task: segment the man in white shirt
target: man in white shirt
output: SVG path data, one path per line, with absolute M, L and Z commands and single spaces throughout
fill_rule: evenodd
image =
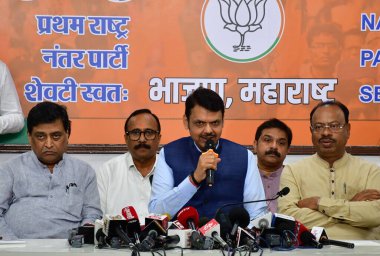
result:
M 24 119 L 22 111 L 16 89 L 11 75 L 5 63 L 0 60 L 0 134 L 13 133 L 20 132 L 24 125 Z
M 121 214 L 122 209 L 127 206 L 133 206 L 139 216 L 140 223 L 144 224 L 145 217 L 149 214 L 148 208 L 151 192 L 151 184 L 150 179 L 153 174 L 156 163 L 156 156 L 158 149 L 161 136 L 160 132 L 161 128 L 159 120 L 157 116 L 147 109 L 140 109 L 133 112 L 126 120 L 124 130 L 125 141 L 128 147 L 128 152 L 122 155 L 116 157 L 108 161 L 97 170 L 97 178 L 102 210 L 104 214 L 117 215 Z

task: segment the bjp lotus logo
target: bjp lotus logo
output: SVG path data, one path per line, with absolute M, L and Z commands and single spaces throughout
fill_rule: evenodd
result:
M 248 62 L 255 61 L 262 58 L 273 50 L 278 43 L 282 35 L 285 21 L 283 7 L 280 0 L 205 0 L 202 12 L 202 30 L 206 41 L 213 51 L 222 57 L 231 61 L 238 62 Z

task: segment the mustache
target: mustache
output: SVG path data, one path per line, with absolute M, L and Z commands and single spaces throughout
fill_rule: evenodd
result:
M 265 155 L 271 155 L 272 154 L 278 157 L 281 157 L 281 154 L 276 150 L 267 150 L 269 151 L 265 152 Z
M 337 141 L 330 136 L 322 136 L 319 140 L 320 143 L 321 141 L 326 139 L 330 140 L 334 142 L 335 142 Z
M 134 147 L 135 150 L 137 150 L 141 148 L 150 149 L 151 149 L 151 146 L 147 144 L 143 143 L 141 143 L 135 146 Z

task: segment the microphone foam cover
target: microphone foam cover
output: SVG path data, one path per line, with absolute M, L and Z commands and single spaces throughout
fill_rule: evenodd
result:
M 290 191 L 289 187 L 284 187 L 281 191 L 281 195 L 279 196 L 284 196 L 288 194 Z
M 177 219 L 185 228 L 185 229 L 189 228 L 188 225 L 188 220 L 192 220 L 197 228 L 198 226 L 199 218 L 198 211 L 193 207 L 189 206 L 182 209 L 177 215 Z
M 237 208 L 233 208 L 229 213 L 229 218 L 231 223 L 235 223 L 238 222 L 240 227 L 245 228 L 247 227 L 250 221 L 250 217 L 249 214 L 245 208 L 239 207 L 235 207 Z
M 208 151 L 210 149 L 215 150 L 215 145 L 213 140 L 209 139 L 208 139 L 205 144 L 205 151 Z

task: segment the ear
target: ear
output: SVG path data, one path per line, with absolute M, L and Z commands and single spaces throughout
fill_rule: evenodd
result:
M 125 132 L 124 134 L 124 138 L 126 145 L 128 142 L 128 136 Z
M 350 138 L 350 131 L 351 127 L 350 123 L 347 123 L 347 135 L 348 137 L 346 138 Z
M 254 140 L 253 145 L 253 151 L 256 155 L 257 153 L 257 140 Z
M 186 116 L 187 115 L 183 115 L 183 124 L 185 129 L 188 130 L 189 130 L 189 122 Z
M 31 143 L 32 137 L 31 139 L 31 134 L 29 132 L 27 133 L 29 144 L 29 145 L 33 144 Z

